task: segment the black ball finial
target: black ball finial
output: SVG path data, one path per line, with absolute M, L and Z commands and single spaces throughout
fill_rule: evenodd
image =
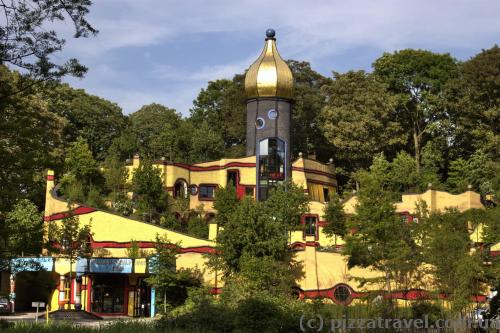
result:
M 266 34 L 267 38 L 274 38 L 275 36 L 275 30 L 270 28 L 266 30 Z

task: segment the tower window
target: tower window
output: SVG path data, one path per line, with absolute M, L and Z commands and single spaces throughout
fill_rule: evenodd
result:
M 285 180 L 285 145 L 284 141 L 277 138 L 268 138 L 259 142 L 258 173 L 258 200 L 263 200 L 267 199 L 268 191 L 279 183 Z
M 323 190 L 324 202 L 328 202 L 330 201 L 330 197 L 329 190 L 328 188 L 323 188 Z
M 259 117 L 258 119 L 257 117 L 255 124 L 256 124 L 256 128 L 259 129 L 260 129 L 264 128 L 265 124 L 265 120 L 263 118 Z

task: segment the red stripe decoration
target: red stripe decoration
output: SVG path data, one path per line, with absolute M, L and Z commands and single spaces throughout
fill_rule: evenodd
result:
M 49 221 L 60 220 L 69 217 L 71 214 L 74 215 L 81 215 L 91 213 L 96 211 L 96 209 L 90 207 L 84 206 L 80 206 L 76 208 L 70 213 L 69 211 L 58 213 L 53 214 L 49 216 L 44 216 L 44 221 Z
M 320 181 L 312 179 L 307 179 L 308 184 L 309 183 L 312 183 L 321 185 L 335 187 L 336 185 L 336 184 L 332 182 L 328 182 Z
M 334 174 L 322 171 L 311 169 L 299 167 L 292 167 L 292 170 L 302 172 L 315 174 L 322 175 L 332 178 L 336 177 L 335 176 Z
M 53 181 L 55 177 L 53 176 L 55 175 L 47 175 L 47 180 L 49 181 Z
M 91 249 L 104 248 L 129 248 L 132 246 L 132 242 L 127 242 L 105 241 L 97 241 L 91 240 Z M 179 248 L 178 251 L 180 253 L 200 253 L 207 254 L 216 252 L 215 248 L 208 246 L 200 246 L 198 247 Z M 157 245 L 155 242 L 147 241 L 138 241 L 137 244 L 140 248 L 153 248 Z M 171 244 L 170 247 L 175 247 L 175 245 Z
M 191 165 L 183 163 L 175 162 L 174 163 L 166 161 L 155 161 L 154 164 L 172 165 L 181 168 L 192 171 L 211 171 L 220 170 L 233 167 L 249 167 L 256 168 L 256 163 L 244 162 L 230 162 L 226 164 L 222 165 L 201 166 L 197 165 Z
M 446 299 L 450 296 L 444 293 L 440 293 L 436 295 L 425 290 L 413 289 L 405 291 L 395 291 L 390 293 L 378 292 L 358 292 L 353 290 L 350 286 L 344 284 L 340 284 L 327 289 L 300 291 L 299 297 L 302 299 L 307 298 L 331 298 L 335 303 L 339 304 L 334 295 L 335 289 L 340 285 L 346 285 L 351 291 L 350 298 L 354 299 L 366 297 L 371 295 L 373 296 L 378 294 L 385 299 L 419 300 L 420 299 Z M 471 301 L 476 302 L 483 303 L 487 301 L 487 295 L 475 295 L 471 297 Z
M 293 249 L 303 249 L 307 246 L 319 247 L 321 243 L 313 241 L 309 241 L 307 242 L 295 242 L 289 245 L 290 248 Z
M 193 165 L 189 166 L 185 165 L 182 167 L 186 167 L 191 171 L 211 171 L 224 169 L 234 167 L 244 167 L 255 168 L 257 164 L 253 163 L 235 162 L 231 162 L 221 166 L 216 165 L 212 166 L 199 166 Z M 178 163 L 174 163 L 174 166 L 179 166 Z
M 490 251 L 490 256 L 494 257 L 499 256 L 500 256 L 500 251 Z
M 222 289 L 220 288 L 211 288 L 209 291 L 210 294 L 214 295 L 218 295 L 222 293 Z

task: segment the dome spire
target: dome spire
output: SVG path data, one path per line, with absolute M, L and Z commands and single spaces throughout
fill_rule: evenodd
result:
M 255 62 L 251 65 L 246 74 L 245 81 L 245 90 L 248 98 L 269 97 L 279 97 L 287 99 L 291 99 L 293 94 L 293 78 L 291 70 L 286 63 L 281 57 L 277 50 L 276 45 L 275 31 L 267 28 L 264 48 L 262 52 Z

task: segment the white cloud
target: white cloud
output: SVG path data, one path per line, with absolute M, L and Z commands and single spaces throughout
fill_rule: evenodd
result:
M 409 47 L 427 48 L 453 52 L 453 49 L 472 50 L 470 55 L 500 40 L 500 27 L 498 20 L 500 0 L 420 0 L 416 1 L 386 0 L 322 0 L 310 1 L 288 0 L 269 1 L 259 0 L 191 0 L 187 1 L 159 0 L 138 1 L 134 0 L 96 0 L 91 9 L 90 21 L 100 30 L 98 37 L 85 40 L 68 40 L 67 54 L 78 57 L 91 69 L 86 79 L 78 84 L 101 96 L 115 100 L 128 112 L 134 111 L 138 104 L 148 101 L 164 102 L 167 106 L 173 106 L 186 113 L 198 92 L 210 79 L 229 78 L 247 68 L 259 53 L 265 29 L 271 26 L 277 30 L 278 44 L 281 53 L 284 57 L 310 61 L 313 66 L 321 59 L 335 59 L 355 50 L 369 49 L 387 51 Z M 154 53 L 149 47 L 160 47 L 184 36 L 191 36 L 209 32 L 223 32 L 234 41 L 234 48 L 240 48 L 242 36 L 254 38 L 256 47 L 254 54 L 235 54 L 235 58 L 227 63 L 204 62 L 202 57 L 188 66 L 154 60 Z M 149 74 L 139 78 L 130 73 L 119 73 L 115 64 L 124 62 L 121 52 L 128 52 L 131 48 L 140 48 L 140 58 L 133 65 Z M 140 82 L 151 77 L 165 82 L 165 86 L 174 87 L 175 93 Z M 226 51 L 216 48 L 204 50 L 211 60 Z M 130 86 L 121 89 L 113 85 L 112 78 L 122 86 L 130 80 Z M 185 52 L 175 49 L 168 52 Z

